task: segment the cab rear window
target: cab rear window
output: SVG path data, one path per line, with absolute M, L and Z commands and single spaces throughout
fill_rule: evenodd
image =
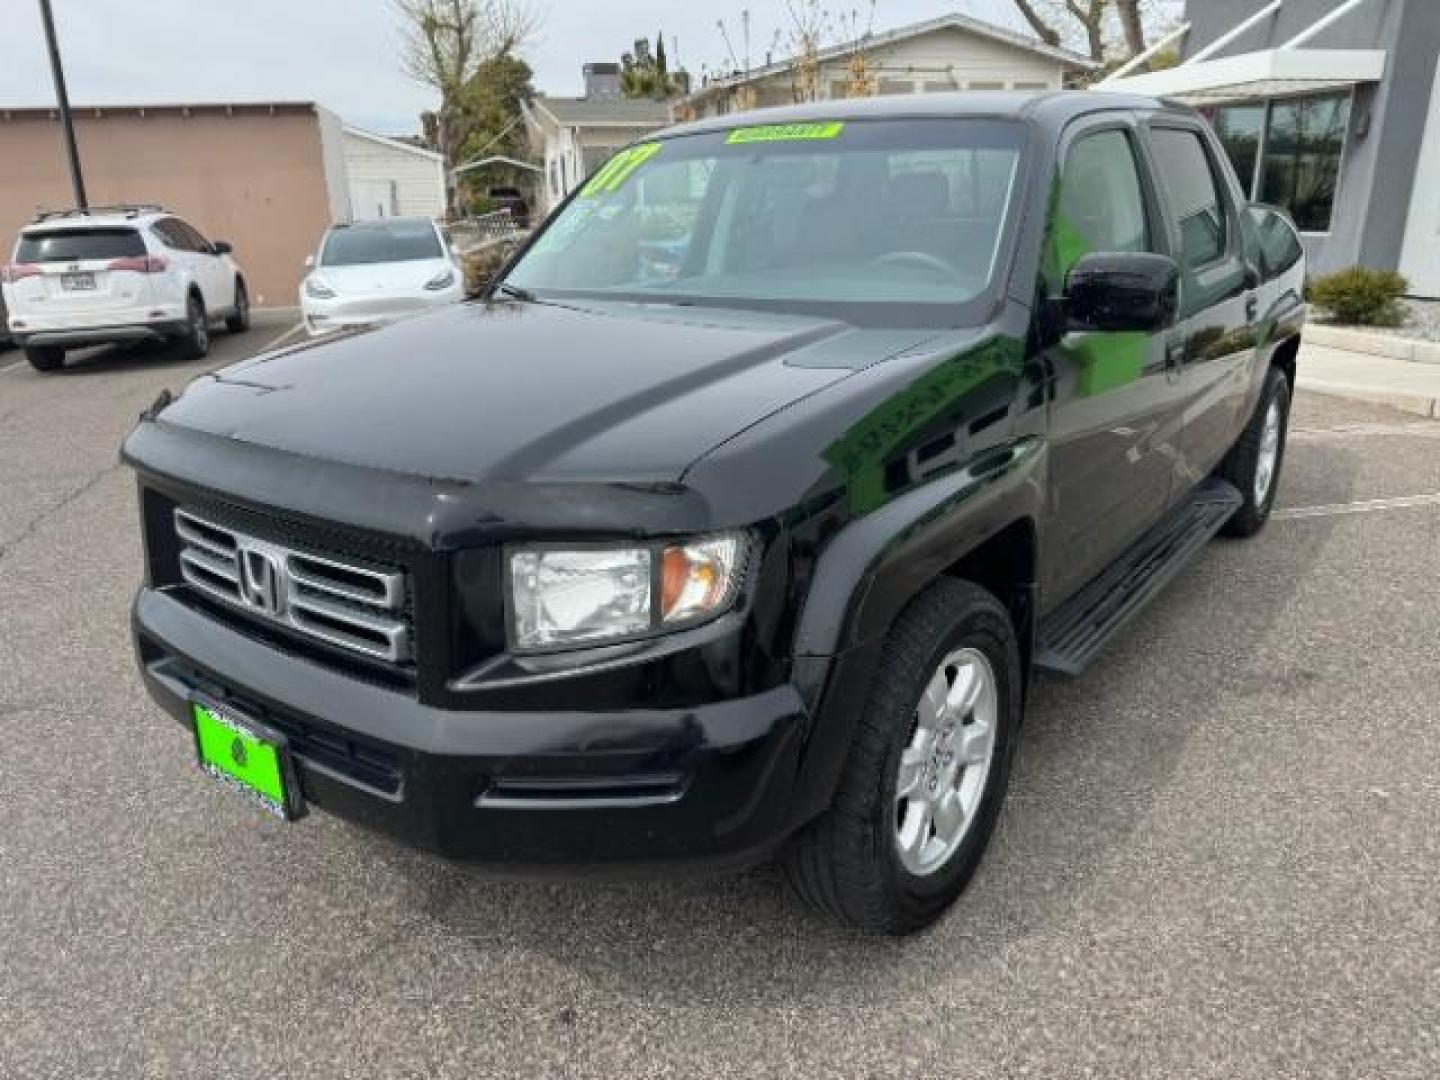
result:
M 125 228 L 93 228 L 26 232 L 20 236 L 14 258 L 15 263 L 32 263 L 75 262 L 89 260 L 103 260 L 146 255 L 147 251 L 143 239 L 136 230 Z

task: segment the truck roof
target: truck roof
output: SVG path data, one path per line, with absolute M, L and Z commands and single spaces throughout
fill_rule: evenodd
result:
M 727 130 L 751 124 L 782 124 L 837 120 L 963 118 L 1026 119 L 1059 127 L 1080 115 L 1113 110 L 1167 111 L 1189 113 L 1188 107 L 1162 99 L 1139 95 L 1081 90 L 1033 92 L 1013 91 L 933 93 L 833 100 L 728 114 L 677 125 L 657 133 L 659 138 Z

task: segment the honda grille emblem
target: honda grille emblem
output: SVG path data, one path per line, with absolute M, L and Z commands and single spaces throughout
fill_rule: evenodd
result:
M 270 552 L 243 546 L 240 551 L 242 600 L 250 607 L 271 617 L 278 617 L 284 615 L 286 604 L 286 588 L 285 575 L 278 557 Z

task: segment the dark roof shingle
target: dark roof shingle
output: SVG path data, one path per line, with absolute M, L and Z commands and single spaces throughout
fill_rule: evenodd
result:
M 646 99 L 553 97 L 541 95 L 536 100 L 536 104 L 554 116 L 561 124 L 579 126 L 602 126 L 607 123 L 628 125 L 650 123 L 661 127 L 669 122 L 669 107 L 664 103 Z

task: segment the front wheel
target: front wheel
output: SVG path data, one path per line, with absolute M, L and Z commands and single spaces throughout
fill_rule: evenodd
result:
M 944 578 L 928 588 L 904 613 L 889 636 L 835 796 L 826 812 L 797 836 L 785 854 L 785 869 L 792 886 L 805 902 L 832 918 L 864 930 L 898 935 L 916 931 L 935 921 L 956 900 L 976 870 L 991 835 L 1006 790 L 1021 713 L 1021 665 L 1015 633 L 1006 609 L 992 594 L 968 582 Z
M 1221 530 L 1222 536 L 1249 537 L 1262 528 L 1270 516 L 1283 463 L 1290 404 L 1290 385 L 1283 372 L 1271 366 L 1268 371 L 1259 402 L 1250 421 L 1217 470 L 1217 475 L 1237 486 L 1244 500 L 1240 507 Z

